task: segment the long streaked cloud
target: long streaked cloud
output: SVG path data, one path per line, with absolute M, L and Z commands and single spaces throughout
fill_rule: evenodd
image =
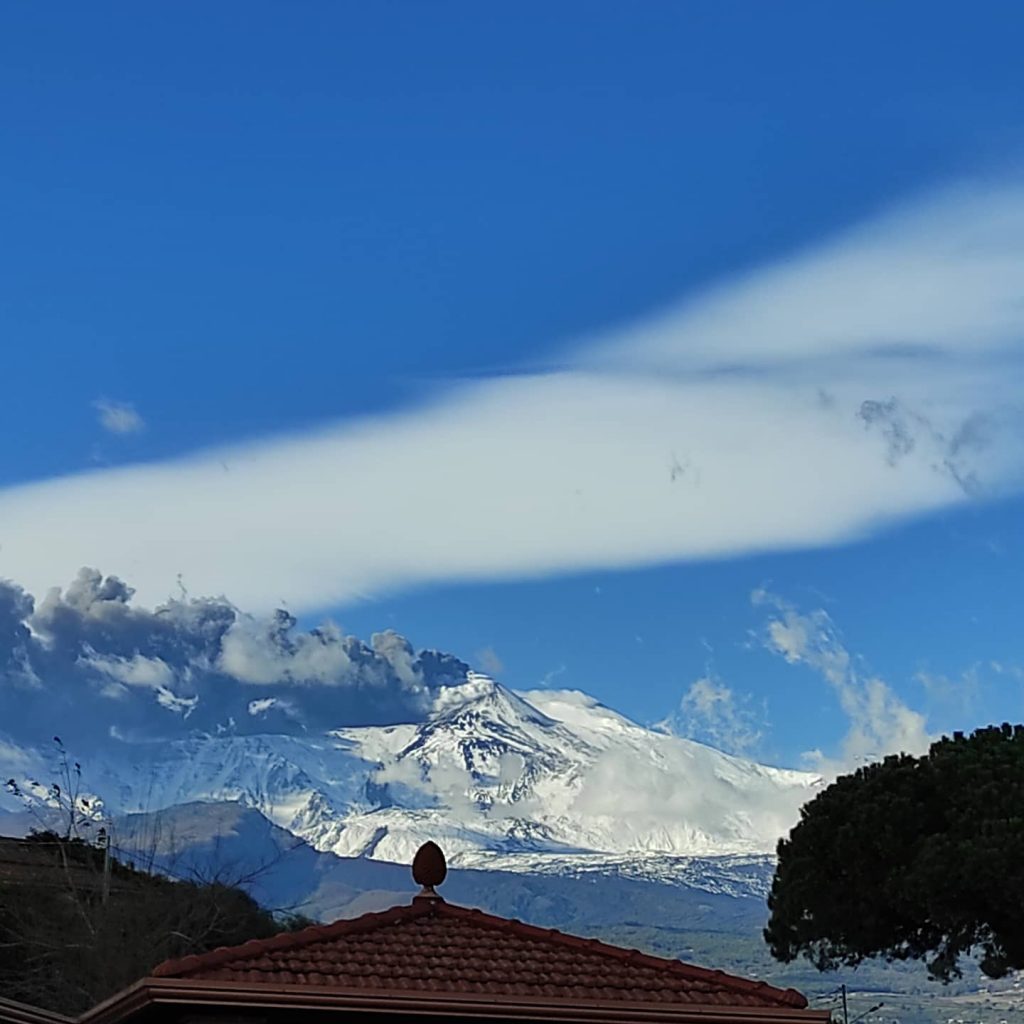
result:
M 322 607 L 371 593 L 447 580 L 497 579 L 823 545 L 852 539 L 902 519 L 1018 487 L 1022 480 L 1020 339 L 1024 336 L 1024 187 L 952 190 L 718 286 L 669 312 L 577 346 L 556 370 L 461 384 L 407 410 L 161 462 L 94 471 L 0 491 L 0 572 L 40 592 L 86 563 L 131 578 L 147 604 L 166 599 L 180 575 L 194 593 L 223 593 L 254 609 Z

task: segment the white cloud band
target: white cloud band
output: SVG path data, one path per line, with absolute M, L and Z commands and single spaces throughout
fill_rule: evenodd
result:
M 229 593 L 246 607 L 320 607 L 375 591 L 446 580 L 492 579 L 827 544 L 855 537 L 887 523 L 967 500 L 965 493 L 1016 487 L 1020 479 L 1019 447 L 1015 443 L 1024 378 L 1006 372 L 1024 328 L 1024 191 L 1006 189 L 979 197 L 960 192 L 886 219 L 823 247 L 718 288 L 704 300 L 595 344 L 562 370 L 462 385 L 413 410 L 159 463 L 92 472 L 0 491 L 0 572 L 41 591 L 80 565 L 94 564 L 132 579 L 146 603 L 166 598 L 180 573 L 192 592 Z

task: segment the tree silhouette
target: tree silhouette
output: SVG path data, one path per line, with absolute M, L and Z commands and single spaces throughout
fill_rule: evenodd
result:
M 960 960 L 975 954 L 984 973 L 994 978 L 1024 967 L 1024 726 L 1006 724 L 938 740 L 923 757 L 893 756 L 839 778 L 803 808 L 800 821 L 778 848 L 778 863 L 769 899 L 770 919 L 763 935 L 774 957 L 787 963 L 802 954 L 822 971 L 872 958 L 926 960 L 930 976 L 947 981 L 960 974 Z

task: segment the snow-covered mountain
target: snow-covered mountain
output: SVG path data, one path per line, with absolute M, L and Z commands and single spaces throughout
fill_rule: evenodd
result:
M 580 692 L 543 690 L 516 694 L 486 676 L 470 672 L 463 683 L 438 688 L 424 722 L 389 726 L 339 728 L 320 735 L 274 732 L 240 735 L 227 731 L 150 744 L 114 744 L 82 764 L 90 788 L 103 797 L 107 813 L 151 812 L 195 801 L 240 801 L 322 852 L 408 864 L 419 844 L 430 838 L 441 844 L 454 867 L 576 875 L 596 870 L 627 877 L 661 879 L 695 871 L 693 858 L 729 857 L 742 868 L 743 858 L 770 853 L 822 780 L 813 774 L 768 767 L 728 755 L 698 743 L 642 727 Z
M 133 602 L 130 585 L 85 567 L 65 590 L 52 590 L 39 602 L 12 582 L 0 580 L 0 777 L 43 800 L 55 776 L 51 753 L 39 745 L 56 732 L 71 758 L 82 765 L 82 784 L 101 800 L 104 815 L 153 812 L 196 802 L 237 801 L 324 853 L 404 863 L 427 838 L 441 843 L 454 867 L 482 867 L 540 874 L 602 870 L 617 876 L 674 878 L 681 871 L 680 858 L 769 855 L 821 780 L 812 774 L 779 770 L 727 755 L 703 745 L 643 727 L 574 690 L 513 693 L 452 654 L 423 649 L 391 630 L 373 635 L 368 644 L 330 623 L 302 632 L 293 616 L 281 609 L 268 618 L 249 617 L 223 598 L 192 598 L 185 593 L 150 611 Z M 0 810 L 22 810 L 17 800 L 0 790 Z M 89 799 L 89 813 L 101 813 L 98 799 Z

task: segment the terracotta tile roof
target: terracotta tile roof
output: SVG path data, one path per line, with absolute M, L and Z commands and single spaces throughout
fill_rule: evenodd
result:
M 303 986 L 323 993 L 335 989 L 416 994 L 482 994 L 487 996 L 645 1003 L 800 1009 L 808 1005 L 802 994 L 711 970 L 520 923 L 446 903 L 439 898 L 418 898 L 410 905 L 292 933 L 164 963 L 153 971 L 155 977 L 274 986 Z

